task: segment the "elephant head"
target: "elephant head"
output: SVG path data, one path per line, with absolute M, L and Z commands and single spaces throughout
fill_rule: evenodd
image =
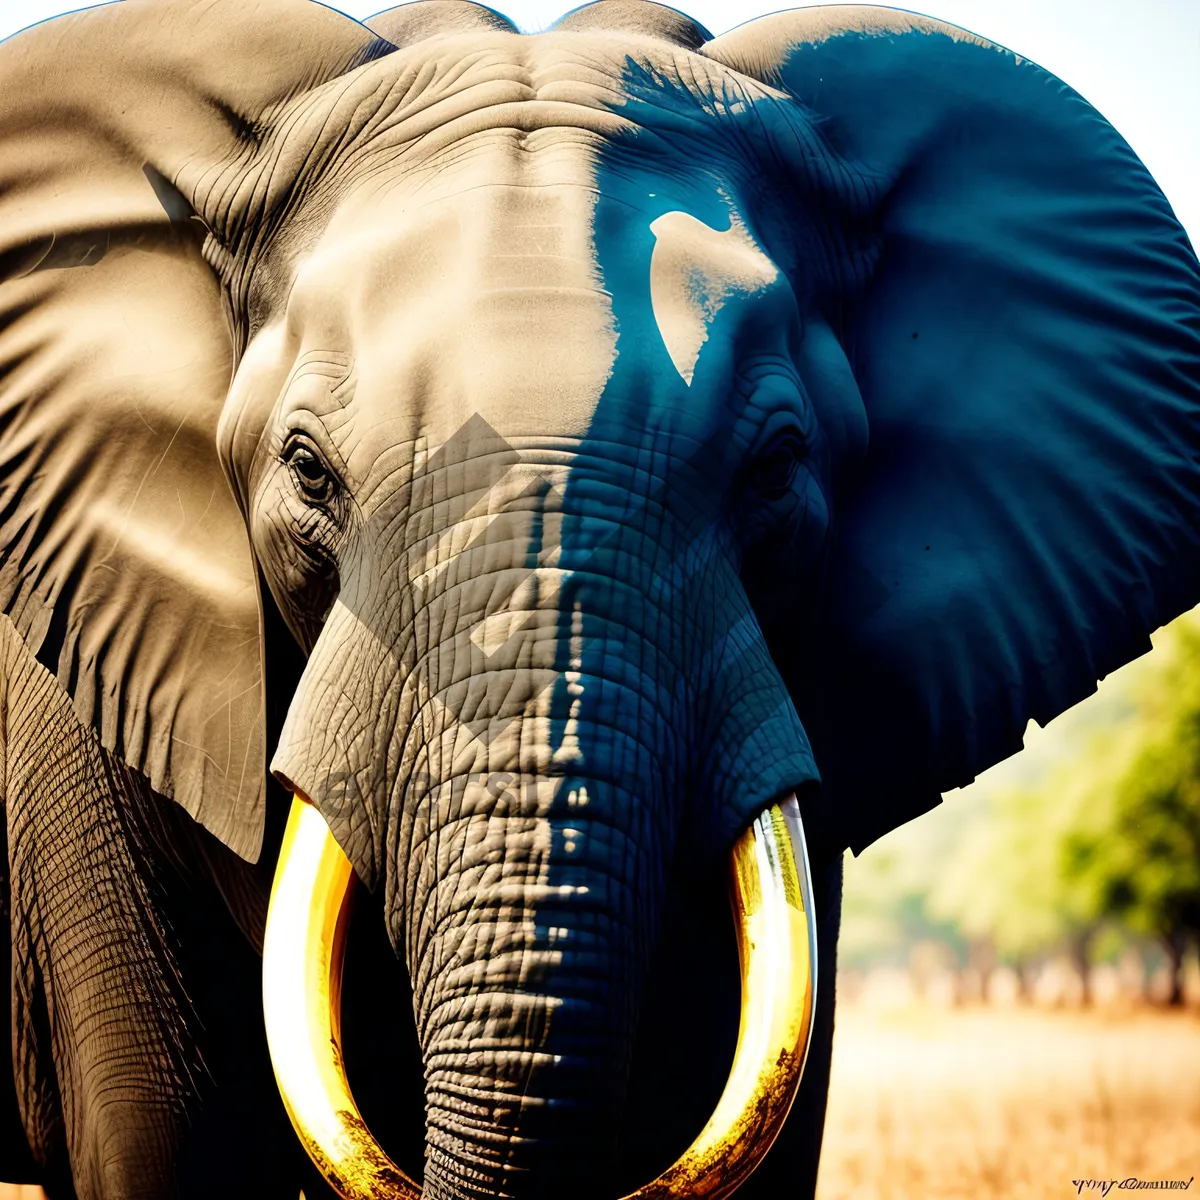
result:
M 126 0 L 49 22 L 0 46 L 0 603 L 106 745 L 242 856 L 260 853 L 269 767 L 323 822 L 366 887 L 381 890 L 391 943 L 407 964 L 427 1077 L 426 1190 L 430 1196 L 605 1195 L 640 1000 L 667 906 L 773 804 L 795 792 L 810 839 L 824 855 L 861 847 L 1019 747 L 1027 719 L 1049 720 L 1148 644 L 1149 632 L 1200 598 L 1200 267 L 1163 197 L 1127 145 L 1078 95 L 1034 65 L 947 24 L 885 9 L 829 7 L 778 13 L 713 40 L 694 22 L 648 1 L 601 0 L 532 37 L 477 4 L 423 0 L 360 24 L 309 0 Z M 271 631 L 283 624 L 307 657 L 299 683 L 281 697 Z M 277 745 L 267 746 L 265 712 L 275 700 L 287 711 Z

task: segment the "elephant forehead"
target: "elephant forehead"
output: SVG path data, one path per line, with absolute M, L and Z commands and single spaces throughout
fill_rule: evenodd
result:
M 570 438 L 584 434 L 610 376 L 618 347 L 611 297 L 603 285 L 594 242 L 595 188 L 547 180 L 522 184 L 471 182 L 454 190 L 443 185 L 437 201 L 410 208 L 405 195 L 373 193 L 344 207 L 301 272 L 288 311 L 310 349 L 344 351 L 354 364 L 354 389 L 329 395 L 330 408 L 351 399 L 363 419 L 355 421 L 360 455 L 370 462 L 388 442 L 419 435 L 435 446 L 445 442 L 476 413 L 507 437 L 538 433 Z
M 295 287 L 283 280 L 290 320 L 303 329 L 302 352 L 322 358 L 339 351 L 352 363 L 350 386 L 340 376 L 327 407 L 354 406 L 367 412 L 353 423 L 356 458 L 370 471 L 391 445 L 444 445 L 476 414 L 504 437 L 585 438 L 605 404 L 621 407 L 633 380 L 648 424 L 673 426 L 698 410 L 686 393 L 713 316 L 733 295 L 758 292 L 775 270 L 739 228 L 730 232 L 731 192 L 719 184 L 723 151 L 713 142 L 703 175 L 663 158 L 662 139 L 628 136 L 646 117 L 647 70 L 709 100 L 687 110 L 699 127 L 739 90 L 715 87 L 709 76 L 723 71 L 679 49 L 648 41 L 638 48 L 639 97 L 626 94 L 630 48 L 623 42 L 572 35 L 521 37 L 439 38 L 436 46 L 392 54 L 333 84 L 322 102 L 291 124 L 295 144 L 278 162 L 300 153 L 296 176 L 317 171 L 300 195 L 294 236 L 308 240 L 313 226 L 302 213 L 317 214 L 324 230 L 301 260 Z M 625 384 L 614 379 L 618 357 L 632 369 Z M 618 292 L 625 312 L 613 312 Z
M 686 92 L 703 101 L 692 109 L 696 117 L 742 108 L 752 96 L 773 94 L 770 90 L 701 55 L 650 37 L 550 33 L 530 36 L 485 33 L 429 39 L 379 59 L 324 87 L 306 104 L 305 121 L 315 124 L 334 114 L 346 148 L 370 146 L 379 151 L 402 147 L 418 156 L 436 154 L 447 145 L 484 128 L 511 128 L 528 132 L 559 126 L 591 130 L 605 137 L 634 130 L 641 122 L 629 102 L 635 97 L 647 100 L 645 81 L 650 78 L 663 93 Z
M 704 57 L 650 38 L 552 33 L 533 36 L 486 34 L 432 38 L 380 58 L 307 93 L 269 119 L 270 132 L 248 167 L 239 160 L 220 188 L 193 186 L 200 212 L 221 230 L 242 199 L 268 219 L 274 210 L 322 215 L 358 180 L 371 185 L 402 175 L 413 188 L 441 188 L 444 177 L 454 180 L 470 168 L 478 146 L 496 146 L 506 153 L 492 157 L 493 183 L 525 173 L 522 154 L 535 151 L 543 161 L 558 153 L 634 155 L 641 132 L 665 120 L 677 137 L 652 137 L 640 155 L 660 165 L 673 156 L 678 176 L 695 176 L 696 154 L 713 170 L 717 125 L 731 125 L 758 99 L 776 95 L 771 90 Z M 746 151 L 746 129 L 733 138 Z M 257 249 L 252 239 L 242 250 L 253 256 Z
M 710 422 L 727 389 L 708 379 L 700 395 L 690 385 L 710 324 L 728 303 L 761 294 L 779 274 L 720 195 L 704 222 L 674 207 L 663 215 L 628 202 L 602 199 L 598 170 L 589 161 L 566 154 L 552 171 L 529 166 L 526 183 L 490 183 L 495 146 L 462 178 L 422 193 L 415 207 L 406 188 L 374 189 L 344 204 L 302 269 L 289 306 L 289 318 L 303 332 L 283 414 L 290 421 L 301 406 L 344 432 L 351 477 L 386 481 L 419 441 L 434 452 L 479 417 L 504 440 L 569 454 L 611 416 L 635 442 L 651 438 L 661 453 L 674 430 L 688 440 Z M 613 296 L 624 305 L 619 321 Z

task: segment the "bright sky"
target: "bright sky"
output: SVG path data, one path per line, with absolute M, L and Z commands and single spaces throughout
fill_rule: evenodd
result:
M 1127 139 L 1157 179 L 1195 244 L 1200 244 L 1200 0 L 1022 0 L 918 0 L 916 10 L 947 20 L 1006 46 L 1060 76 L 1096 106 Z M 680 6 L 715 33 L 782 6 L 775 0 L 688 0 Z M 30 24 L 78 6 L 62 0 L 0 0 L 0 39 Z M 503 0 L 495 5 L 528 32 L 542 29 L 569 7 L 558 0 Z M 343 0 L 338 7 L 358 18 L 368 16 L 387 0 Z

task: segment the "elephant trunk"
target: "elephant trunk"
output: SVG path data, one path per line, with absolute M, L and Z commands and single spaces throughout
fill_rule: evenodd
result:
M 485 778 L 466 787 L 462 805 L 473 813 L 437 835 L 440 853 L 458 861 L 422 896 L 414 966 L 416 1017 L 425 1060 L 427 1111 L 426 1196 L 437 1197 L 612 1195 L 606 1185 L 631 1042 L 647 934 L 660 889 L 649 870 L 633 868 L 626 879 L 602 860 L 621 839 L 607 829 L 600 835 L 583 820 L 563 826 L 538 813 L 554 807 L 552 781 L 527 779 L 494 796 Z
M 672 794 L 671 729 L 646 703 L 632 705 L 638 720 L 622 731 L 612 720 L 614 681 L 582 670 L 522 671 L 502 660 L 536 652 L 537 629 L 519 634 L 498 658 L 481 696 L 430 686 L 431 699 L 398 723 L 407 735 L 392 760 L 403 765 L 393 778 L 351 787 L 357 776 L 305 764 L 290 748 L 319 746 L 310 725 L 280 748 L 288 783 L 319 807 L 365 881 L 371 881 L 372 857 L 355 855 L 356 847 L 378 848 L 388 934 L 408 966 L 426 1090 L 425 1196 L 432 1198 L 514 1196 L 613 1196 L 611 1165 L 644 973 L 655 936 L 671 862 L 678 804 L 663 803 Z M 368 825 L 339 830 L 338 816 L 359 814 L 358 795 L 393 793 L 377 837 Z M 595 730 L 577 702 L 582 694 L 611 720 Z

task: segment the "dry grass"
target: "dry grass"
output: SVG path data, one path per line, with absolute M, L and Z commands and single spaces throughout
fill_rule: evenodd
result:
M 1079 1179 L 1183 1179 L 1200 1175 L 1200 1014 L 1145 1011 L 1121 1014 L 982 1008 L 958 1010 L 911 1006 L 887 1012 L 852 1006 L 839 1010 L 818 1200 L 960 1200 L 983 1197 L 1034 1200 L 1102 1194 L 1073 1184 Z

